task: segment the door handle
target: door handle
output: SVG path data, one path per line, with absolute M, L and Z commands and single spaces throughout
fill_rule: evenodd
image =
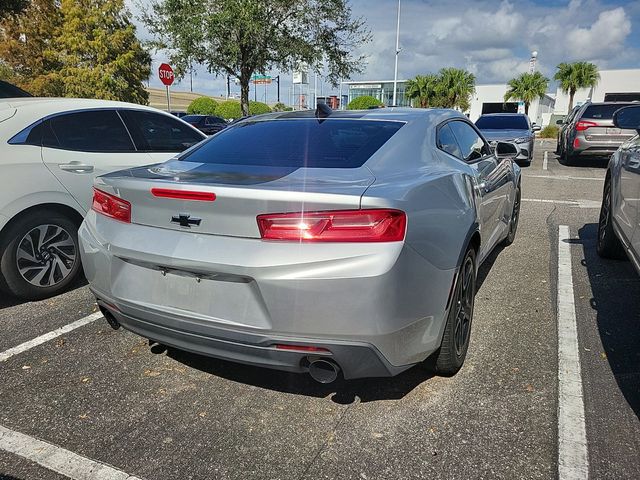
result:
M 60 164 L 59 167 L 61 170 L 66 171 L 78 173 L 84 173 L 93 172 L 95 166 L 73 162 L 67 164 Z

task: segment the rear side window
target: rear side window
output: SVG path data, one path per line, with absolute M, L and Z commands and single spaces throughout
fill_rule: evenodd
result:
M 447 123 L 439 128 L 438 133 L 438 144 L 439 148 L 448 153 L 460 159 L 463 159 L 463 157 L 459 147 L 456 139 Z
M 486 144 L 480 135 L 467 123 L 460 121 L 453 121 L 448 124 L 456 139 L 462 153 L 462 159 L 468 162 L 471 162 L 481 158 L 490 153 Z
M 182 159 L 191 162 L 301 168 L 356 168 L 361 166 L 405 124 L 401 122 L 364 120 L 328 119 L 289 119 L 266 121 L 248 121 L 224 130 Z
M 627 104 L 619 103 L 621 104 L 590 105 L 586 108 L 581 118 L 604 119 L 611 120 L 613 117 L 614 112 L 621 108 L 635 104 Z
M 50 137 L 48 141 L 43 140 L 43 145 L 69 150 L 93 152 L 124 152 L 135 151 L 130 137 L 118 114 L 113 110 L 93 110 L 59 115 L 43 123 L 43 137 Z
M 184 122 L 168 115 L 164 115 L 151 112 L 135 110 L 128 110 L 122 112 L 131 131 L 137 146 L 139 150 L 154 152 L 181 152 L 206 138 Z

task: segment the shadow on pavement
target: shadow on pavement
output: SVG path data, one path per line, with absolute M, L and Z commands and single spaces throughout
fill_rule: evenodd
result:
M 636 415 L 640 418 L 640 281 L 630 262 L 603 259 L 599 257 L 596 251 L 597 224 L 585 224 L 579 231 L 579 241 L 574 243 L 582 243 L 584 257 L 583 264 L 586 266 L 593 296 L 590 300 L 591 307 L 597 312 L 597 326 L 608 362 L 621 392 Z
M 569 168 L 601 168 L 606 169 L 608 165 L 609 159 L 611 157 L 579 157 L 572 165 L 568 165 L 560 159 L 560 157 L 556 154 L 557 161 L 562 165 L 566 166 Z
M 402 398 L 419 385 L 433 376 L 418 365 L 394 377 L 371 378 L 350 380 L 339 379 L 331 384 L 321 384 L 313 380 L 309 375 L 292 373 L 241 364 L 195 354 L 155 344 L 150 348 L 153 353 L 160 354 L 165 352 L 171 358 L 192 368 L 233 381 L 280 392 L 322 398 L 329 396 L 333 402 L 340 404 L 350 404 L 359 399 L 361 403 L 379 400 L 397 400 Z
M 0 290 L 0 310 L 24 304 L 31 302 L 31 300 L 27 300 L 15 297 L 4 292 L 5 291 Z M 41 300 L 44 300 L 57 296 L 83 287 L 89 284 L 84 277 L 84 275 L 79 275 L 78 279 L 74 281 L 66 288 L 62 291 L 56 295 Z M 0 480 L 2 480 L 1 476 Z

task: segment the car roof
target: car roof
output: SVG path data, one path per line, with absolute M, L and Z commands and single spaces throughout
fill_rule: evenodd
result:
M 106 100 L 73 98 L 25 97 L 23 98 L 10 98 L 0 99 L 0 109 L 5 108 L 14 108 L 20 111 L 28 111 L 41 117 L 55 113 L 76 110 L 94 109 L 103 108 L 122 108 L 135 109 L 159 112 L 157 109 L 142 105 L 124 102 Z
M 416 108 L 386 107 L 388 108 L 382 108 L 363 110 L 333 110 L 326 119 L 352 119 L 375 120 L 400 121 L 406 122 L 421 121 L 426 121 L 429 123 L 439 123 L 448 118 L 459 118 L 469 120 L 466 116 L 454 109 Z M 242 121 L 268 120 L 316 118 L 315 110 L 301 110 L 303 111 L 281 112 L 274 112 L 251 117 L 248 117 Z

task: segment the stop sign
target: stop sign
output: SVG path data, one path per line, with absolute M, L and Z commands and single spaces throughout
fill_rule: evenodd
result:
M 164 85 L 169 86 L 173 84 L 175 78 L 173 70 L 170 65 L 166 64 L 167 63 L 162 63 L 159 67 L 158 74 L 159 72 L 159 77 L 161 81 Z

